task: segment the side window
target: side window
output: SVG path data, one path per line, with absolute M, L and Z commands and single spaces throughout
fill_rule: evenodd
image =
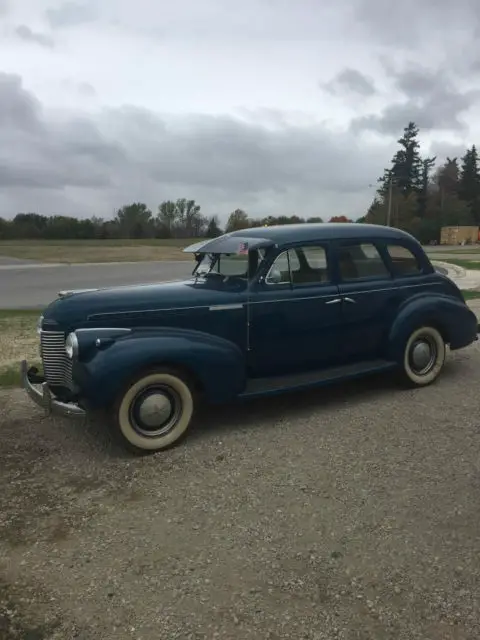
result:
M 381 256 L 375 246 L 370 243 L 359 243 L 339 246 L 338 253 L 339 270 L 342 280 L 352 280 L 366 278 L 391 278 L 390 274 Z
M 390 244 L 386 246 L 389 255 L 394 267 L 395 273 L 399 275 L 412 275 L 421 273 L 422 270 L 415 255 L 410 250 L 403 246 Z
M 324 247 L 314 246 L 291 249 L 279 255 L 273 264 L 266 278 L 266 284 L 282 284 L 287 283 L 295 285 L 314 284 L 320 284 L 329 282 L 327 266 L 326 253 Z
M 265 281 L 267 285 L 282 284 L 290 284 L 289 262 L 288 253 L 286 250 L 280 254 L 274 261 L 267 274 Z

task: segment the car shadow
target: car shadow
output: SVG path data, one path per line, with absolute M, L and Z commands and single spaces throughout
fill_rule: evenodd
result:
M 224 405 L 204 405 L 200 406 L 187 436 L 171 449 L 186 447 L 193 440 L 208 439 L 235 430 L 248 431 L 265 428 L 265 423 L 275 422 L 281 419 L 294 420 L 319 410 L 331 411 L 349 404 L 358 406 L 366 402 L 374 402 L 391 394 L 412 393 L 411 389 L 400 384 L 396 373 L 391 372 L 371 375 L 351 381 L 335 383 L 321 387 L 229 403 Z M 125 459 L 131 459 L 133 454 L 125 450 L 107 426 L 108 417 L 98 413 L 83 428 L 83 436 L 87 441 L 86 446 L 101 450 L 110 457 Z M 453 377 L 461 375 L 462 362 L 447 360 L 440 380 L 446 382 Z
M 402 391 L 394 375 L 380 375 L 376 374 L 362 379 L 303 390 L 293 391 L 287 393 L 248 400 L 238 401 L 227 405 L 215 406 L 205 406 L 200 409 L 188 439 L 210 437 L 214 434 L 218 435 L 241 425 L 242 430 L 256 429 L 262 423 L 283 419 L 294 420 L 319 409 L 334 410 L 348 403 L 356 403 L 375 400 L 379 395 Z
M 340 408 L 346 404 L 357 405 L 378 400 L 392 394 L 409 394 L 416 390 L 400 383 L 397 372 L 373 374 L 355 380 L 334 383 L 320 387 L 296 391 L 217 406 L 205 406 L 200 409 L 188 435 L 188 439 L 212 437 L 236 428 L 244 430 L 256 429 L 266 422 L 274 422 L 281 418 L 291 420 L 299 419 L 309 413 L 320 409 L 330 411 Z M 462 362 L 447 360 L 439 382 L 445 382 L 461 374 Z

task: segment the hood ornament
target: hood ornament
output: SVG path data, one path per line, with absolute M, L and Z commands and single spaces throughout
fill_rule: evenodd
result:
M 98 291 L 100 289 L 96 288 L 87 288 L 87 289 L 65 290 L 59 291 L 57 295 L 59 298 L 63 298 L 68 297 L 72 295 L 83 293 L 90 292 Z

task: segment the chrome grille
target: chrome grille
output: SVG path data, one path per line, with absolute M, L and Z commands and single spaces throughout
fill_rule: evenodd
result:
M 72 362 L 67 356 L 65 352 L 65 334 L 62 332 L 46 331 L 40 331 L 40 347 L 44 373 L 46 381 L 51 385 L 63 386 L 70 387 L 72 383 Z

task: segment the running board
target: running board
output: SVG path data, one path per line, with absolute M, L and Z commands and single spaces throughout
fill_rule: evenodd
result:
M 374 360 L 357 363 L 352 365 L 345 365 L 331 368 L 284 376 L 278 376 L 266 378 L 248 379 L 245 391 L 240 396 L 240 398 L 269 395 L 306 388 L 325 385 L 336 382 L 351 379 L 356 377 L 394 369 L 398 365 L 394 362 L 383 360 Z

